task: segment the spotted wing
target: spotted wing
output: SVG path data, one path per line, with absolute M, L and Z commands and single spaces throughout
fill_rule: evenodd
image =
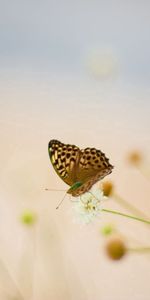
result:
M 71 186 L 75 183 L 76 171 L 76 166 L 78 162 L 79 158 L 79 148 L 74 145 L 64 144 L 56 140 L 51 140 L 48 145 L 48 150 L 50 158 L 50 159 L 55 170 L 62 180 L 66 183 Z
M 82 182 L 83 184 L 75 190 L 72 193 L 73 196 L 78 196 L 88 191 L 95 183 L 103 178 L 112 172 L 113 167 L 109 162 L 109 160 L 102 151 L 98 150 L 94 148 L 87 148 L 83 150 L 80 150 L 80 156 L 77 168 L 77 181 Z
M 109 162 L 109 160 L 102 151 L 98 150 L 94 148 L 87 148 L 85 149 L 80 151 L 80 157 L 78 167 L 79 181 L 85 182 L 89 178 L 99 173 L 99 179 L 101 179 L 108 174 L 109 174 L 113 167 Z

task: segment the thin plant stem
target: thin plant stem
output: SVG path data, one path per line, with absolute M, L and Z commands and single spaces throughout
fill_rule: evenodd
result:
M 149 217 L 145 215 L 142 211 L 137 208 L 132 204 L 130 203 L 126 200 L 116 193 L 114 193 L 113 196 L 114 196 L 113 199 L 119 204 L 128 210 L 132 213 L 139 215 L 142 218 L 147 218 L 145 219 L 149 218 Z
M 150 180 L 150 172 L 148 172 L 148 170 L 143 167 L 145 166 L 137 164 L 136 163 L 136 167 L 143 176 L 148 180 Z
M 13 275 L 12 271 L 9 269 L 8 268 L 8 267 L 5 261 L 1 259 L 0 260 L 0 264 L 6 272 L 9 277 L 13 283 L 20 298 L 20 300 L 25 300 L 25 298 L 19 286 L 17 281 Z
M 138 247 L 136 248 L 128 248 L 129 251 L 134 252 L 140 252 L 141 254 L 141 252 L 145 253 L 146 252 L 150 252 L 150 247 Z
M 103 212 L 109 213 L 122 216 L 128 218 L 136 220 L 140 222 L 142 222 L 150 225 L 150 221 L 146 220 L 145 219 L 130 215 L 122 213 L 117 211 L 106 209 L 102 209 Z
M 33 256 L 33 263 L 32 278 L 32 292 L 31 290 L 32 295 L 31 299 L 35 300 L 33 299 L 35 299 L 36 283 L 36 274 L 37 270 L 36 269 L 37 257 L 38 251 L 37 246 L 38 242 L 37 244 L 38 232 L 38 228 L 36 225 L 33 229 L 33 254 L 32 252 Z

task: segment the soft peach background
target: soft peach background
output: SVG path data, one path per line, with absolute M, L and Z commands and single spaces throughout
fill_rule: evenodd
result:
M 101 219 L 94 223 L 84 226 L 73 223 L 73 216 L 71 212 L 71 204 L 67 198 L 59 211 L 54 209 L 63 196 L 63 192 L 45 192 L 44 188 L 68 189 L 66 185 L 56 175 L 50 163 L 47 150 L 48 141 L 54 138 L 66 143 L 72 143 L 82 147 L 93 146 L 105 152 L 115 167 L 113 172 L 109 177 L 114 183 L 118 192 L 129 201 L 150 216 L 149 183 L 140 173 L 127 164 L 126 157 L 131 149 L 140 149 L 149 162 L 150 138 L 149 130 L 150 126 L 149 51 L 150 45 L 148 37 L 150 23 L 148 13 L 150 6 L 147 0 L 141 3 L 118 1 L 109 1 L 105 4 L 101 1 L 84 1 L 80 2 L 56 1 L 34 3 L 34 1 L 20 3 L 17 0 L 9 4 L 9 12 L 4 6 L 1 15 L 2 51 L 0 57 L 1 64 L 0 77 L 0 134 L 1 140 L 0 155 L 1 159 L 0 180 L 0 299 L 64 300 L 100 300 L 148 300 L 150 292 L 149 282 L 150 270 L 149 254 L 130 254 L 119 262 L 113 262 L 107 258 L 104 252 L 104 240 L 101 236 L 100 229 L 103 225 L 112 222 L 125 236 L 140 240 L 141 245 L 149 246 L 149 229 L 143 224 L 116 216 L 102 214 Z M 91 49 L 98 49 L 100 57 L 99 66 L 101 71 L 101 50 L 109 49 L 116 63 L 113 70 L 108 68 L 108 76 L 93 74 L 94 70 L 87 67 Z M 22 225 L 19 218 L 25 209 L 31 209 L 38 215 L 36 227 L 28 228 Z M 111 200 L 104 207 L 126 211 Z

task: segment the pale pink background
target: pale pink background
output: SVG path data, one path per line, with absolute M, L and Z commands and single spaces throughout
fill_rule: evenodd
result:
M 95 223 L 83 226 L 73 222 L 72 206 L 67 198 L 59 211 L 55 209 L 64 192 L 45 192 L 44 188 L 68 189 L 67 187 L 55 173 L 50 163 L 47 150 L 47 144 L 50 139 L 58 139 L 65 143 L 72 143 L 82 148 L 89 146 L 99 149 L 106 153 L 115 167 L 113 173 L 108 177 L 114 182 L 117 192 L 150 216 L 149 183 L 139 172 L 126 163 L 126 156 L 133 149 L 142 151 L 148 168 L 150 147 L 150 126 L 149 51 L 150 45 L 148 37 L 150 23 L 148 13 L 150 6 L 147 0 L 141 3 L 120 1 L 110 1 L 107 5 L 97 1 L 78 3 L 64 1 L 57 3 L 44 1 L 37 4 L 32 2 L 21 4 L 16 0 L 9 7 L 9 12 L 4 8 L 5 13 L 1 11 L 3 27 L 1 29 L 3 50 L 0 57 L 1 64 L 0 77 L 0 136 L 1 140 L 0 153 L 1 162 L 0 179 L 0 299 L 65 300 L 131 300 L 148 300 L 150 292 L 149 282 L 150 274 L 150 256 L 146 254 L 130 254 L 118 263 L 108 259 L 104 251 L 104 241 L 99 230 L 104 224 L 113 223 L 123 235 L 140 241 L 142 246 L 150 246 L 148 227 L 135 221 L 105 214 Z M 107 78 L 95 78 L 86 67 L 87 54 L 95 47 L 99 49 L 110 48 L 117 62 L 117 73 Z M 27 228 L 22 225 L 19 218 L 26 208 L 32 210 L 38 215 L 37 225 L 33 228 Z M 127 212 L 112 200 L 104 203 L 104 207 Z M 18 289 L 23 296 L 19 296 Z M 24 11 L 24 17 L 20 11 Z

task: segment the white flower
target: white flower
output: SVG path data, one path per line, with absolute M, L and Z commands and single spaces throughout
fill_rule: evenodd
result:
M 90 222 L 97 217 L 100 216 L 101 211 L 102 207 L 101 202 L 106 198 L 103 196 L 103 192 L 98 188 L 97 189 L 93 188 L 88 192 L 79 197 L 77 197 L 77 200 L 73 202 L 73 208 L 76 212 L 76 216 L 75 220 L 78 222 L 83 223 L 88 223 Z

